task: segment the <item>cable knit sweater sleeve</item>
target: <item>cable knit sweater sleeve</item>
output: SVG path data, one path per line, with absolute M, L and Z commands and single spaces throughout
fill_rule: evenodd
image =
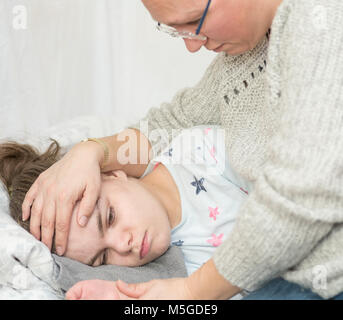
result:
M 301 261 L 322 241 L 330 234 L 334 225 L 343 222 L 343 56 L 343 2 L 335 0 L 320 1 L 316 0 L 299 1 L 285 0 L 278 10 L 277 15 L 273 22 L 270 42 L 278 45 L 271 47 L 268 53 L 268 66 L 267 71 L 269 108 L 279 107 L 281 111 L 277 131 L 269 143 L 267 160 L 255 183 L 254 190 L 240 211 L 233 231 L 215 253 L 213 258 L 218 271 L 233 284 L 248 290 L 255 289 L 270 279 L 281 274 Z M 315 9 L 323 16 L 322 25 L 318 25 Z

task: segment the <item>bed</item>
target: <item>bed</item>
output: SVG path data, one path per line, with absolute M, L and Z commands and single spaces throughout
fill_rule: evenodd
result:
M 95 268 L 84 265 L 69 259 L 52 255 L 47 247 L 19 226 L 9 215 L 9 198 L 4 186 L 0 181 L 0 299 L 30 299 L 41 300 L 45 299 L 54 300 L 64 299 L 64 293 L 77 281 L 95 278 L 107 280 L 115 280 L 119 278 L 128 282 L 136 282 L 147 281 L 154 278 L 162 278 L 186 276 L 186 272 L 181 251 L 177 248 L 171 248 L 160 258 L 144 266 L 134 268 L 114 266 L 103 266 Z M 9 139 L 24 143 L 32 144 L 42 151 L 50 144 L 49 137 L 56 139 L 60 143 L 63 152 L 69 150 L 71 146 L 87 137 L 98 137 L 110 135 L 123 129 L 122 124 L 119 124 L 115 116 L 105 118 L 93 116 L 86 116 L 73 119 L 55 126 L 43 132 L 38 137 L 25 133 L 19 133 L 15 136 L 9 137 L 1 137 L 0 143 Z

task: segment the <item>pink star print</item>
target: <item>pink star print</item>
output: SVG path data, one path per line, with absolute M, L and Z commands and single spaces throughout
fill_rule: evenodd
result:
M 249 194 L 248 191 L 247 191 L 240 187 L 240 191 L 241 189 L 244 193 Z
M 209 134 L 208 133 L 211 129 L 212 128 L 206 128 L 204 131 L 205 135 Z
M 216 148 L 213 146 L 210 151 L 211 156 L 216 162 L 217 164 L 218 162 L 218 161 L 215 156 L 216 152 Z
M 218 236 L 217 236 L 214 234 L 212 234 L 212 239 L 207 240 L 207 242 L 211 244 L 215 247 L 220 246 L 222 242 L 222 238 L 224 234 L 222 233 Z
M 216 150 L 214 146 L 210 149 L 210 153 L 212 157 L 216 162 L 217 163 L 218 162 L 216 158 L 215 157 Z
M 153 170 L 154 170 L 159 166 L 160 162 L 158 162 L 154 165 Z
M 214 219 L 215 220 L 216 220 L 216 216 L 219 214 L 218 209 L 218 207 L 214 208 L 210 207 L 208 207 L 210 211 L 209 217 Z

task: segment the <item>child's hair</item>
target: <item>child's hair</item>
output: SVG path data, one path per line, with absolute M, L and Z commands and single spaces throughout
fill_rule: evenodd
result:
M 26 194 L 40 174 L 51 166 L 61 158 L 60 151 L 60 147 L 57 141 L 50 139 L 53 141 L 45 152 L 41 154 L 36 148 L 27 144 L 22 144 L 12 141 L 0 144 L 0 179 L 6 187 L 10 197 L 10 214 L 17 223 L 29 232 L 30 226 L 29 220 L 25 221 L 22 221 L 22 204 Z M 52 251 L 55 252 L 54 240 Z

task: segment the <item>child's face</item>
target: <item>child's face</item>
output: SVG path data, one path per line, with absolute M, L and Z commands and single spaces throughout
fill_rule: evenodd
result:
M 83 263 L 98 266 L 102 264 L 109 264 L 127 266 L 137 266 L 145 264 L 161 256 L 169 248 L 171 227 L 166 210 L 157 198 L 136 179 L 127 177 L 123 171 L 115 171 L 107 175 L 102 175 L 102 183 L 100 196 L 94 211 L 86 227 L 80 227 L 76 220 L 76 213 L 79 207 L 79 202 L 74 208 L 65 256 Z

